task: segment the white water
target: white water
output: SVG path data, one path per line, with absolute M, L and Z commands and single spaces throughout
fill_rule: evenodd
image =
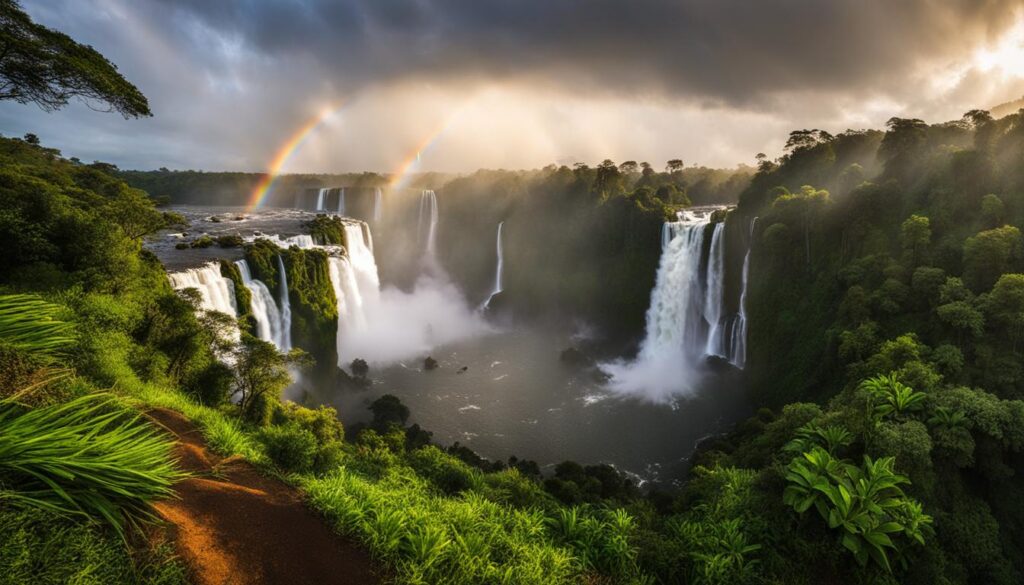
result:
M 378 224 L 383 219 L 383 194 L 382 189 L 378 187 L 379 188 L 375 188 L 374 198 L 373 221 Z
M 345 215 L 346 211 L 346 188 L 342 187 L 339 192 L 339 198 L 337 210 L 337 215 Z
M 436 231 L 438 220 L 438 208 L 436 195 L 433 190 L 423 190 L 421 195 L 419 212 L 418 229 L 419 238 L 425 245 L 425 250 L 424 257 L 427 262 L 432 263 L 436 263 Z
M 234 262 L 239 269 L 244 286 L 251 292 L 251 308 L 256 324 L 256 335 L 259 339 L 270 342 L 279 348 L 284 350 L 284 329 L 281 314 L 269 289 L 262 281 L 252 278 L 250 270 L 245 259 Z
M 421 276 L 410 293 L 391 287 L 381 288 L 372 246 L 371 231 L 366 224 L 347 224 L 346 229 L 347 256 L 330 258 L 329 273 L 338 304 L 339 319 L 337 337 L 338 366 L 347 368 L 353 359 L 360 358 L 378 366 L 396 363 L 405 360 L 425 358 L 433 348 L 486 332 L 489 328 L 467 305 L 460 291 L 440 271 Z
M 292 246 L 295 246 L 304 249 L 311 249 L 317 247 L 311 235 L 306 234 L 282 238 L 278 235 L 273 235 L 259 234 L 261 235 L 251 236 L 244 239 L 248 242 L 253 242 L 258 239 L 262 239 L 266 240 L 280 248 L 286 249 Z
M 330 188 L 321 188 L 318 193 L 318 197 L 316 205 L 316 211 L 325 211 L 325 204 L 326 196 Z
M 499 222 L 498 226 L 496 240 L 497 265 L 496 270 L 494 287 L 490 295 L 484 304 L 484 308 L 488 308 L 494 296 L 502 292 L 503 288 L 503 244 L 502 240 L 503 222 Z
M 709 327 L 705 317 L 707 284 L 701 267 L 704 238 L 711 214 L 711 210 L 703 212 L 683 212 L 680 221 L 664 224 L 662 238 L 664 245 L 646 319 L 646 333 L 634 362 L 616 362 L 603 366 L 612 377 L 609 383 L 610 388 L 617 393 L 640 396 L 656 402 L 667 402 L 675 395 L 692 394 L 699 376 L 697 366 L 707 347 Z
M 277 258 L 279 276 L 279 293 L 281 329 L 281 343 L 279 347 L 283 350 L 289 350 L 292 348 L 291 333 L 291 313 L 286 270 L 281 256 L 278 253 Z
M 722 335 L 722 317 L 724 310 L 724 258 L 725 254 L 724 221 L 714 225 L 710 247 L 707 268 L 707 278 L 703 311 L 704 317 L 710 327 L 704 352 L 709 355 L 721 355 Z
M 732 363 L 741 369 L 745 366 L 747 355 L 747 313 L 746 308 L 751 252 L 753 245 L 753 236 L 757 218 L 755 216 L 750 222 L 748 247 L 744 259 L 742 273 L 741 294 L 737 319 L 733 328 L 729 359 Z
M 233 281 L 221 275 L 220 263 L 216 262 L 210 262 L 201 267 L 167 274 L 173 287 L 178 290 L 189 288 L 194 288 L 198 290 L 201 296 L 200 308 L 207 311 L 218 311 L 236 318 L 237 310 Z

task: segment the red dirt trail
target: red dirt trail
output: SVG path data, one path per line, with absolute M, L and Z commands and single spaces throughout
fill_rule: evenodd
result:
M 305 506 L 296 490 L 277 480 L 263 476 L 245 461 L 223 460 L 207 448 L 200 431 L 188 419 L 173 411 L 155 408 L 147 415 L 177 437 L 179 466 L 196 475 L 174 486 L 179 498 L 156 503 L 156 510 L 168 523 L 179 554 L 192 571 L 192 581 L 197 585 L 370 585 L 382 582 L 366 552 L 332 532 L 323 520 Z M 217 476 L 210 474 L 218 464 Z

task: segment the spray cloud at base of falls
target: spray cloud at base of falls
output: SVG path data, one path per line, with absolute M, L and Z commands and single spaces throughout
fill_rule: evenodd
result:
M 380 286 L 376 262 L 370 244 L 370 229 L 364 224 L 347 224 L 346 228 L 347 256 L 330 258 L 330 277 L 338 300 L 339 322 L 337 337 L 338 365 L 345 368 L 354 358 L 362 358 L 373 364 L 387 364 L 409 359 L 426 357 L 432 348 L 486 332 L 489 328 L 468 306 L 462 294 L 440 270 L 427 272 L 420 276 L 411 291 L 406 292 L 394 287 Z M 436 224 L 436 199 L 434 199 L 434 217 L 431 223 Z
M 641 397 L 656 402 L 670 401 L 674 396 L 691 395 L 702 377 L 701 364 L 709 355 L 720 356 L 739 368 L 744 366 L 746 354 L 746 322 L 745 303 L 750 249 L 746 250 L 739 315 L 726 314 L 725 295 L 726 242 L 725 223 L 719 222 L 711 226 L 712 210 L 681 211 L 679 221 L 664 224 L 662 234 L 663 248 L 646 318 L 646 332 L 636 359 L 630 362 L 615 362 L 602 366 L 611 376 L 609 386 L 614 393 Z M 710 230 L 710 243 L 704 244 Z

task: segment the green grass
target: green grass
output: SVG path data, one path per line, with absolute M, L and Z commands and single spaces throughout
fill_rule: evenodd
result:
M 60 513 L 104 520 L 124 537 L 124 526 L 152 518 L 150 502 L 172 496 L 171 485 L 184 476 L 176 468 L 171 457 L 173 442 L 144 423 L 109 394 L 89 394 L 59 405 L 28 409 L 9 401 L 0 402 L 0 482 L 0 499 L 10 503 L 34 506 Z
M 131 555 L 120 539 L 109 530 L 90 522 L 71 518 L 36 508 L 5 508 L 0 505 L 0 581 L 6 585 L 142 585 L 183 585 L 187 583 L 185 567 L 176 559 L 167 544 L 139 549 Z
M 63 310 L 60 306 L 45 302 L 37 297 L 29 295 L 0 295 L 0 338 L 6 343 L 20 350 L 32 353 L 38 357 L 54 357 L 76 340 L 72 334 L 72 325 L 56 318 L 58 314 Z

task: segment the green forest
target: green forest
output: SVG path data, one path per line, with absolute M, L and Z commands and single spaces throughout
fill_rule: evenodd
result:
M 1014 585 L 1024 577 L 1024 380 L 1024 110 L 998 118 L 974 109 L 959 119 L 936 124 L 898 116 L 877 130 L 792 131 L 779 158 L 757 157 L 758 167 L 718 170 L 669 161 L 664 172 L 634 161 L 418 177 L 442 193 L 441 219 L 465 230 L 441 235 L 438 247 L 456 282 L 482 294 L 490 287 L 491 266 L 474 265 L 468 241 L 490 241 L 498 221 L 509 221 L 508 263 L 538 269 L 508 274 L 500 302 L 519 316 L 547 322 L 584 319 L 605 336 L 586 350 L 600 356 L 638 345 L 659 264 L 662 225 L 695 206 L 727 203 L 707 224 L 733 242 L 749 242 L 749 293 L 730 275 L 726 305 L 744 305 L 750 329 L 744 380 L 754 415 L 699 443 L 678 486 L 646 486 L 609 464 L 567 461 L 546 467 L 527 459 L 488 460 L 463 444 L 438 441 L 399 397 L 388 393 L 370 402 L 365 423 L 343 424 L 335 408 L 284 397 L 297 377 L 341 379 L 340 389 L 372 387 L 374 371 L 360 358 L 340 371 L 334 344 L 341 316 L 329 253 L 319 248 L 279 247 L 266 238 L 224 241 L 268 288 L 289 298 L 296 347 L 284 350 L 257 336 L 252 295 L 236 263 L 221 259 L 220 273 L 231 282 L 239 317 L 205 310 L 197 289 L 175 290 L 146 238 L 192 227 L 167 203 L 208 203 L 225 193 L 246 196 L 259 174 L 120 170 L 110 163 L 84 163 L 28 136 L 0 138 L 0 582 L 20 585 L 205 583 L 179 546 L 193 534 L 173 529 L 175 504 L 190 497 L 183 484 L 253 474 L 255 484 L 280 492 L 372 569 L 374 582 L 406 584 L 768 585 L 863 584 Z M 147 99 L 95 50 L 31 21 L 15 1 L 0 0 L 2 99 L 58 110 L 75 98 L 95 99 L 128 118 L 150 115 Z M 340 180 L 367 187 L 387 184 L 383 174 L 291 175 L 288 189 L 309 189 Z M 317 243 L 351 249 L 344 221 L 321 214 L 306 226 Z M 744 255 L 734 251 L 722 260 L 727 274 L 743 271 Z M 168 420 L 199 429 L 187 442 Z M 575 348 L 561 359 L 593 361 Z

